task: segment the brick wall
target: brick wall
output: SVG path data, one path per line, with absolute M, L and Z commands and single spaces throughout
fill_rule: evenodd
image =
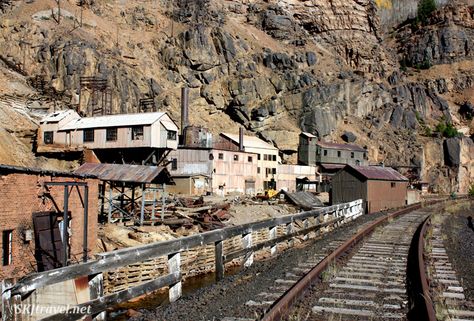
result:
M 36 262 L 34 257 L 35 245 L 34 238 L 29 242 L 24 242 L 23 231 L 29 229 L 34 231 L 32 215 L 34 212 L 49 211 L 56 211 L 51 200 L 43 196 L 45 191 L 42 183 L 54 181 L 59 182 L 83 181 L 87 182 L 89 187 L 88 228 L 88 250 L 90 254 L 94 254 L 97 240 L 98 180 L 73 178 L 57 175 L 53 176 L 40 174 L 18 172 L 20 173 L 0 173 L 0 231 L 13 230 L 12 259 L 12 264 L 7 266 L 0 265 L 0 280 L 6 278 L 21 277 L 36 270 Z M 73 262 L 82 259 L 83 229 L 84 221 L 83 212 L 84 210 L 77 189 L 74 187 L 70 194 L 68 208 L 71 213 L 71 229 L 70 242 L 71 248 L 70 257 Z M 52 197 L 62 211 L 64 200 L 64 186 L 50 186 L 49 190 Z M 2 238 L 0 238 L 0 249 L 3 249 Z M 84 197 L 84 188 L 78 187 Z

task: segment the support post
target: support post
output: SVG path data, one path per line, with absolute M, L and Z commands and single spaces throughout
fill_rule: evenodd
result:
M 168 267 L 169 273 L 173 273 L 177 272 L 180 273 L 180 252 L 168 255 Z M 176 283 L 169 286 L 169 300 L 171 303 L 174 302 L 180 298 L 182 294 L 182 282 L 180 281 Z
M 275 239 L 277 236 L 277 228 L 276 226 L 269 228 L 269 238 L 271 239 Z M 270 249 L 270 255 L 272 256 L 276 255 L 277 251 L 277 243 L 275 243 Z
M 112 217 L 113 199 L 113 195 L 112 182 L 109 182 L 109 201 L 108 218 L 108 223 L 111 223 Z
M 291 222 L 287 224 L 286 225 L 286 229 L 285 234 L 289 235 L 290 234 L 293 232 L 293 223 Z M 294 241 L 292 237 L 288 242 L 289 247 L 293 247 L 294 245 Z
M 156 188 L 153 188 L 153 197 L 152 214 L 152 221 L 153 223 L 155 219 L 155 215 L 156 201 Z
M 89 291 L 91 300 L 102 298 L 104 294 L 103 274 L 101 273 L 100 273 L 99 274 L 93 275 L 89 277 Z M 106 313 L 105 311 L 98 314 L 93 317 L 93 320 L 99 321 L 103 321 L 106 320 Z
M 246 234 L 245 233 L 242 237 L 242 241 L 243 247 L 244 249 L 251 248 L 252 246 L 252 234 L 250 233 Z M 244 267 L 250 267 L 253 263 L 254 257 L 254 253 L 252 252 L 244 258 Z
M 163 183 L 163 187 L 162 200 L 161 217 L 162 223 L 164 219 L 164 214 L 166 203 L 166 185 L 167 184 Z
M 9 289 L 15 284 L 14 279 L 4 279 L 1 283 L 2 306 L 1 309 L 2 321 L 14 321 L 22 319 L 20 314 L 20 316 L 16 314 L 15 305 L 17 304 L 21 304 L 21 296 L 13 296 L 13 298 Z
M 141 201 L 141 205 L 140 222 L 140 226 L 142 226 L 144 221 L 144 217 L 145 203 L 145 191 L 144 184 L 142 184 L 141 187 L 142 194 Z
M 309 221 L 308 219 L 304 219 L 303 222 L 303 229 L 307 229 L 309 226 Z M 309 234 L 305 234 L 303 237 L 303 240 L 306 241 L 309 239 Z
M 215 261 L 216 277 L 216 281 L 220 281 L 224 278 L 225 270 L 224 260 L 223 253 L 223 241 L 218 241 L 216 242 L 215 243 Z
M 67 266 L 68 260 L 69 254 L 68 256 L 68 251 L 69 235 L 68 231 L 69 225 L 68 208 L 69 194 L 69 190 L 68 185 L 64 186 L 64 190 L 63 217 L 63 229 L 62 233 L 63 249 L 63 266 Z
M 88 258 L 88 212 L 89 192 L 89 187 L 86 185 L 84 188 L 84 220 L 83 241 L 83 262 L 87 262 Z

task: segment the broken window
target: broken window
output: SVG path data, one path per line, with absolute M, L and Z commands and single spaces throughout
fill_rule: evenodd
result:
M 219 153 L 218 155 L 218 159 L 221 160 L 225 159 L 224 158 L 224 154 L 223 153 Z
M 276 161 L 277 160 L 277 156 L 275 155 L 273 155 L 272 158 L 273 161 Z
M 261 170 L 260 167 L 257 167 L 257 174 L 260 174 Z
M 327 150 L 323 150 L 323 155 L 326 156 L 327 156 L 327 152 L 328 154 Z
M 171 168 L 172 170 L 176 170 L 178 169 L 177 158 L 172 158 L 171 163 Z
M 391 182 L 391 188 L 395 188 L 396 187 L 396 183 L 395 182 Z
M 252 156 L 248 156 L 248 162 L 252 162 L 253 160 Z
M 261 160 L 261 154 L 259 154 L 258 153 L 257 160 Z
M 117 128 L 107 128 L 106 131 L 106 141 L 117 141 Z
M 131 139 L 134 140 L 143 140 L 144 136 L 144 130 L 143 126 L 133 126 L 132 129 L 132 135 Z
M 340 157 L 341 157 L 341 151 L 337 151 L 337 156 Z
M 354 152 L 351 152 L 351 158 L 354 158 Z
M 276 168 L 272 168 L 272 174 L 276 174 Z
M 6 230 L 2 232 L 2 262 L 3 266 L 7 266 L 12 264 L 12 248 L 13 234 L 13 230 Z
M 233 161 L 238 161 L 239 157 L 238 155 L 234 155 L 233 159 L 235 160 Z
M 53 132 L 51 131 L 45 131 L 44 134 L 44 144 L 53 144 Z
M 168 131 L 167 134 L 167 139 L 170 140 L 176 140 L 177 138 L 177 132 L 175 131 Z
M 94 142 L 94 129 L 85 129 L 83 132 L 83 142 Z

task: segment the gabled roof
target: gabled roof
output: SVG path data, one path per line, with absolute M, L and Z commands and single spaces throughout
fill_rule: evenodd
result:
M 72 130 L 94 128 L 117 127 L 123 127 L 145 125 L 151 125 L 167 114 L 164 112 L 154 112 L 152 113 L 121 114 L 113 115 L 100 116 L 94 117 L 89 117 L 81 118 L 75 121 L 70 122 L 60 128 L 61 131 L 68 130 Z M 167 116 L 167 121 L 169 120 Z
M 41 119 L 40 124 L 52 123 L 56 123 L 59 122 L 67 117 L 71 115 L 77 115 L 77 118 L 81 118 L 80 117 L 74 110 L 68 109 L 70 110 L 66 110 L 54 112 Z
M 77 169 L 74 174 L 93 175 L 104 181 L 126 182 L 133 183 L 174 184 L 170 174 L 165 167 L 155 166 L 134 165 L 122 164 L 87 163 Z
M 373 180 L 394 181 L 408 181 L 408 179 L 404 176 L 394 169 L 390 167 L 372 166 L 358 166 L 348 165 L 343 169 L 348 171 L 353 172 L 363 177 L 368 180 Z
M 366 152 L 366 150 L 359 146 L 351 144 L 344 144 L 332 143 L 320 141 L 318 141 L 317 144 L 318 145 L 324 148 L 333 149 L 344 150 L 353 151 Z
M 244 149 L 245 148 L 258 148 L 263 149 L 278 150 L 277 148 L 270 144 L 257 137 L 244 135 L 243 140 Z M 220 135 L 231 140 L 237 144 L 239 144 L 239 135 L 237 134 L 221 133 Z

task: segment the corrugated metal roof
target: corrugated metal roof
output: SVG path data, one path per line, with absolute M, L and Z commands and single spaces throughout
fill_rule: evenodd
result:
M 151 125 L 157 121 L 167 113 L 161 112 L 155 112 L 153 113 L 147 113 L 125 114 L 110 115 L 93 117 L 87 117 L 79 119 L 78 120 L 69 122 L 64 126 L 60 128 L 61 131 L 68 130 L 72 130 L 92 128 L 117 127 L 123 127 L 143 125 Z
M 363 152 L 367 151 L 359 146 L 351 144 L 343 144 L 333 143 L 320 141 L 316 143 L 318 145 L 325 148 L 332 149 L 336 149 L 354 151 L 359 151 Z
M 155 166 L 134 165 L 122 164 L 106 164 L 86 163 L 79 168 L 73 173 L 78 174 L 88 174 L 97 176 L 100 180 L 107 181 L 124 182 L 137 183 L 174 184 L 168 171 L 165 167 Z
M 81 117 L 73 110 L 62 110 L 64 111 L 59 111 L 49 114 L 40 121 L 40 124 L 51 123 L 56 123 L 62 120 L 68 116 L 74 114 L 76 114 L 79 119 Z
M 301 132 L 301 135 L 306 136 L 311 138 L 315 138 L 318 137 L 310 133 L 306 132 Z
M 340 169 L 345 167 L 347 165 L 345 164 L 335 164 L 321 163 L 321 167 L 323 167 L 325 169 Z
M 303 209 L 308 210 L 312 209 L 316 207 L 320 207 L 324 206 L 322 202 L 313 194 L 311 192 L 303 191 L 291 193 L 283 190 L 281 191 L 286 197 L 286 198 L 296 205 Z
M 257 137 L 244 135 L 243 140 L 244 149 L 245 148 L 257 148 L 266 149 L 277 150 L 277 148 L 270 144 Z M 230 139 L 236 143 L 239 144 L 239 135 L 237 134 L 221 133 L 221 135 Z
M 400 181 L 408 181 L 408 179 L 404 176 L 394 169 L 390 167 L 370 166 L 355 166 L 347 165 L 347 169 L 355 171 L 367 179 L 372 180 Z

